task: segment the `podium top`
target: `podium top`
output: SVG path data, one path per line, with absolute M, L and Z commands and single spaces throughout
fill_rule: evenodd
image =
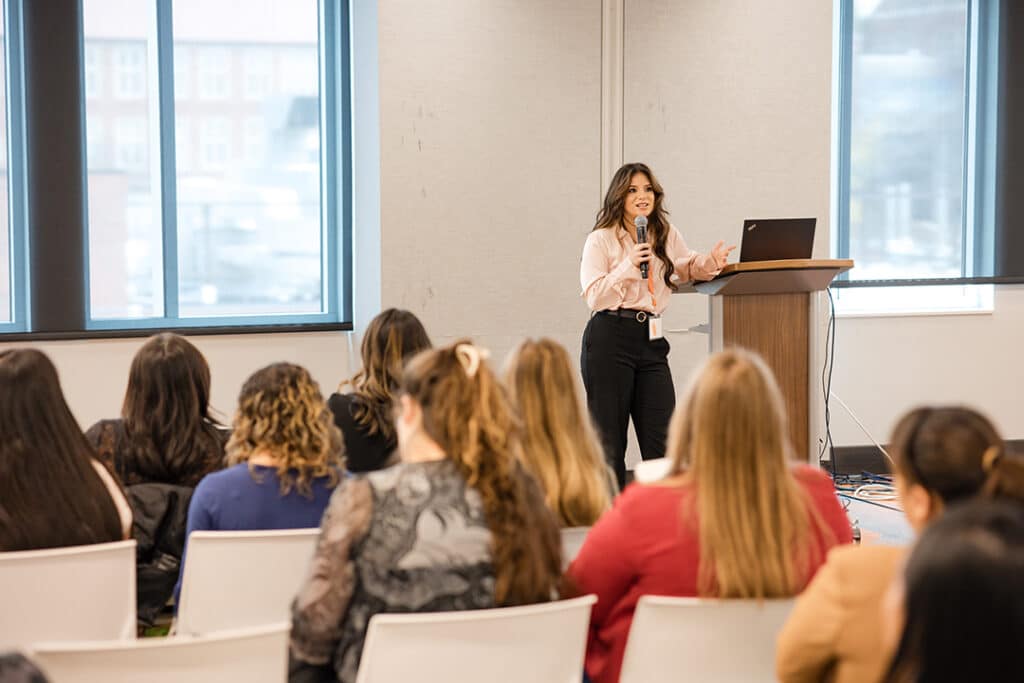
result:
M 854 267 L 854 261 L 850 259 L 793 259 L 789 260 L 762 261 L 727 264 L 718 276 L 709 281 L 692 283 L 697 292 L 710 295 L 774 294 L 819 291 L 826 289 L 837 275 Z

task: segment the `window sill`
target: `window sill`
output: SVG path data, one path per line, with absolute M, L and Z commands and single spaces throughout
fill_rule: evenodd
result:
M 838 319 L 849 318 L 926 317 L 957 315 L 991 315 L 994 311 L 994 285 L 973 285 L 953 286 L 937 285 L 939 286 L 833 289 L 835 300 L 835 314 Z

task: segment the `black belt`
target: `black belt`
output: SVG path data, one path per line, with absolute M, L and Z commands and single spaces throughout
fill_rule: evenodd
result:
M 633 319 L 640 323 L 646 322 L 651 313 L 642 310 L 626 309 L 618 309 L 616 310 L 606 310 L 598 311 L 597 314 L 607 315 L 612 316 L 629 319 Z

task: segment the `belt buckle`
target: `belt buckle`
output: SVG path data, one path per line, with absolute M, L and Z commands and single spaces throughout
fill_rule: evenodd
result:
M 648 318 L 648 314 L 643 311 L 638 311 L 635 317 L 638 323 L 642 323 L 646 322 Z

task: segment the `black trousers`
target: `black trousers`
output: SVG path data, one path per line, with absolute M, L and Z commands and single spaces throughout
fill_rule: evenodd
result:
M 601 437 L 607 461 L 614 470 L 620 486 L 624 486 L 626 473 L 625 463 L 628 423 L 632 417 L 642 457 L 646 460 L 664 457 L 668 426 L 675 404 L 675 393 L 667 358 L 670 346 L 666 339 L 650 341 L 648 337 L 648 323 L 629 318 L 597 313 L 592 316 L 583 335 L 581 359 L 581 368 L 589 411 Z

